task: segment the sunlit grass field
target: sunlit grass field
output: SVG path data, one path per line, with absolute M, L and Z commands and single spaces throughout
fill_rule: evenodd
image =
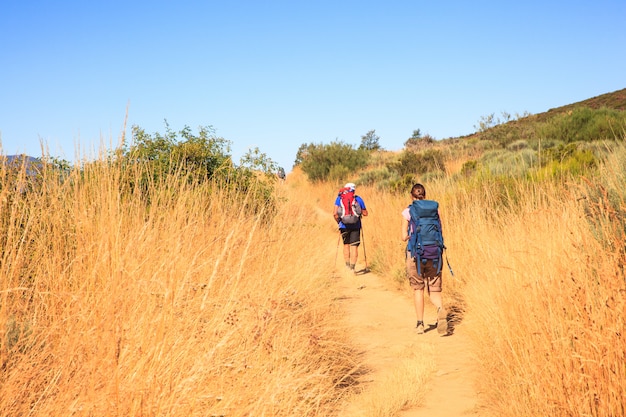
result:
M 296 169 L 284 183 L 277 183 L 278 210 L 249 211 L 248 196 L 213 183 L 194 187 L 176 178 L 152 185 L 144 194 L 121 194 L 122 167 L 97 162 L 74 170 L 64 182 L 49 176 L 37 192 L 21 192 L 11 183 L 2 184 L 0 195 L 1 254 L 0 263 L 0 416 L 333 416 L 354 388 L 361 364 L 346 334 L 334 284 L 337 241 L 331 214 L 337 184 L 312 184 Z M 623 199 L 612 197 L 613 206 L 603 205 L 604 195 L 624 188 L 622 149 L 593 178 L 565 178 L 560 181 L 513 180 L 504 187 L 493 181 L 456 180 L 451 174 L 425 183 L 428 197 L 440 201 L 447 255 L 455 275 L 444 269 L 444 301 L 473 336 L 471 350 L 479 368 L 475 383 L 484 416 L 623 416 L 626 377 L 624 241 L 613 215 L 625 208 Z M 410 201 L 408 190 L 401 196 L 370 187 L 358 187 L 371 212 L 364 224 L 364 253 L 360 252 L 359 265 L 365 262 L 393 288 L 410 296 L 404 277 L 399 213 Z M 372 393 L 368 415 L 392 415 L 406 403 L 398 381 Z M 429 380 L 428 373 L 407 386 Z
M 472 350 L 479 372 L 475 381 L 482 415 L 503 416 L 616 416 L 626 414 L 626 342 L 624 338 L 624 319 L 626 311 L 626 286 L 624 266 L 624 149 L 620 147 L 592 177 L 566 177 L 557 181 L 511 180 L 505 186 L 495 181 L 452 181 L 451 176 L 427 183 L 427 198 L 439 200 L 448 259 L 455 273 L 453 278 L 444 267 L 444 301 L 472 334 Z M 373 212 L 386 214 L 378 217 L 371 232 L 375 268 L 403 288 L 402 256 L 391 256 L 398 251 L 399 211 L 410 202 L 408 190 L 404 199 L 371 191 L 368 199 Z
M 63 184 L 49 178 L 39 192 L 21 193 L 3 183 L 1 201 L 3 240 L 0 275 L 0 416 L 159 416 L 330 415 L 357 365 L 344 337 L 329 281 L 334 253 L 319 230 L 316 208 L 300 199 L 285 198 L 274 217 L 246 212 L 246 195 L 228 192 L 214 184 L 189 189 L 181 180 L 156 185 L 148 191 L 151 203 L 148 208 L 142 195 L 120 195 L 120 168 L 97 162 L 73 173 Z

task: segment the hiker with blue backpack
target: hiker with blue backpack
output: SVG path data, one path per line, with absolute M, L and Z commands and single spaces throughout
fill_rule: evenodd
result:
M 335 201 L 333 216 L 338 225 L 343 243 L 343 254 L 346 267 L 356 274 L 355 268 L 358 257 L 358 248 L 360 244 L 361 228 L 362 228 L 361 217 L 369 215 L 362 197 L 356 195 L 356 187 L 354 183 L 347 183 L 344 187 L 340 189 Z
M 431 200 L 426 200 L 426 191 L 424 186 L 420 183 L 413 185 L 411 191 L 412 203 L 402 211 L 402 235 L 403 241 L 407 242 L 406 257 L 406 271 L 410 285 L 414 292 L 414 302 L 417 319 L 416 330 L 418 334 L 423 334 L 425 330 L 424 323 L 424 288 L 428 291 L 430 300 L 437 309 L 437 329 L 439 334 L 444 335 L 448 333 L 447 311 L 443 308 L 442 293 L 442 274 L 444 243 L 438 208 L 438 202 Z

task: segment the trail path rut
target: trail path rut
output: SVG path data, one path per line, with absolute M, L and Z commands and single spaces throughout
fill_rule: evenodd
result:
M 479 416 L 474 388 L 473 363 L 470 355 L 467 335 L 463 323 L 454 326 L 450 335 L 441 337 L 434 328 L 419 336 L 414 330 L 415 318 L 412 301 L 406 294 L 388 289 L 377 275 L 370 272 L 355 275 L 338 266 L 337 271 L 338 286 L 354 342 L 363 349 L 365 365 L 372 371 L 364 379 L 368 381 L 382 380 L 411 348 L 421 343 L 432 343 L 436 352 L 436 372 L 424 387 L 426 391 L 425 402 L 417 407 L 401 411 L 397 416 L 404 417 L 436 417 Z M 357 396 L 346 408 L 342 416 L 365 416 Z M 433 307 L 427 306 L 425 312 L 425 323 L 434 323 L 436 314 Z

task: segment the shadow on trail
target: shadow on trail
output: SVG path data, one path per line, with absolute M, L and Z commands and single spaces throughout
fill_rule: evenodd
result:
M 448 323 L 448 328 L 446 334 L 443 334 L 444 337 L 453 335 L 455 330 L 455 326 L 461 323 L 463 316 L 463 312 L 462 308 L 457 305 L 453 304 L 447 307 L 448 311 L 447 317 Z M 429 332 L 437 329 L 437 324 L 428 324 L 424 330 L 424 334 Z
M 364 379 L 365 376 L 371 374 L 372 370 L 363 365 L 356 365 L 354 368 L 346 370 L 345 374 L 339 379 L 335 381 L 336 388 L 346 390 L 352 393 L 360 393 L 363 389 L 363 385 L 372 381 Z M 364 352 L 354 352 L 354 357 L 357 359 L 356 364 L 363 360 Z
M 459 305 L 453 304 L 448 306 L 448 313 L 447 317 L 448 321 L 448 331 L 446 336 L 453 335 L 455 328 L 455 326 L 461 323 L 463 319 L 464 311 Z

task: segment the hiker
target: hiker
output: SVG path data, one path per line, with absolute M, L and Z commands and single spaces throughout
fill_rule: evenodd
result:
M 285 171 L 283 167 L 279 167 L 277 171 L 277 177 L 282 181 L 284 181 L 286 177 L 286 175 Z
M 413 186 L 410 193 L 413 200 L 412 204 L 402 211 L 402 240 L 408 242 L 405 256 L 406 270 L 410 285 L 414 292 L 414 303 L 417 320 L 416 330 L 418 334 L 424 334 L 424 288 L 428 291 L 430 300 L 437 309 L 437 329 L 439 334 L 444 335 L 448 332 L 447 313 L 443 307 L 442 294 L 442 254 L 444 249 L 437 201 L 426 200 L 426 191 L 423 185 L 418 183 Z
M 361 217 L 369 215 L 362 197 L 355 194 L 356 188 L 355 183 L 348 183 L 340 190 L 335 202 L 333 216 L 338 225 L 343 243 L 343 254 L 346 267 L 356 274 L 355 268 L 358 257 L 358 248 L 360 244 L 361 228 L 362 228 Z

